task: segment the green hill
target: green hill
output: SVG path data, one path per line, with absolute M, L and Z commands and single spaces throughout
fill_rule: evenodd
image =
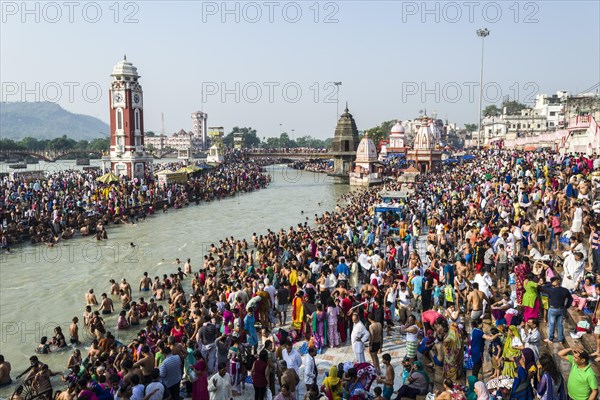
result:
M 40 139 L 51 139 L 58 138 L 64 135 L 75 140 L 89 140 L 104 137 L 100 132 L 109 133 L 109 126 L 97 118 L 91 116 L 71 113 L 55 103 L 45 102 L 0 102 L 0 138 L 18 140 L 28 136 Z

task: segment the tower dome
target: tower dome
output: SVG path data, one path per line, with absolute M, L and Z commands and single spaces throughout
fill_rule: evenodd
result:
M 375 145 L 373 141 L 370 137 L 366 136 L 361 139 L 356 152 L 356 163 L 368 163 L 373 162 L 378 160 L 377 150 Z
M 126 81 L 133 77 L 135 81 L 139 76 L 137 71 L 137 67 L 133 66 L 133 64 L 126 59 L 126 55 L 124 55 L 124 59 L 120 61 L 113 67 L 113 71 L 111 75 L 113 77 L 120 80 L 122 77 L 126 77 Z

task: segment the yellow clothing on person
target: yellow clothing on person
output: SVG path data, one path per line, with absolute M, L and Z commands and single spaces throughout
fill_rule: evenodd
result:
M 518 328 L 512 325 L 509 328 L 508 334 L 504 344 L 502 355 L 504 359 L 504 365 L 502 375 L 508 376 L 514 379 L 517 375 L 517 369 L 514 360 L 515 357 L 519 357 L 521 354 L 521 350 L 513 348 L 513 344 L 518 344 L 522 345 L 522 343 Z
M 336 366 L 331 366 L 329 372 L 328 376 L 323 380 L 323 387 L 325 388 L 325 392 L 329 391 L 331 395 L 331 400 L 341 400 L 342 396 L 343 390 L 340 378 L 338 376 L 338 371 Z

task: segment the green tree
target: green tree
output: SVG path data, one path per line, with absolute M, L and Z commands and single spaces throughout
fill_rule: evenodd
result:
M 477 131 L 478 128 L 478 124 L 465 124 L 465 129 L 469 134 L 473 132 Z
M 275 137 L 268 137 L 266 141 L 266 147 L 271 148 L 276 148 L 281 147 L 279 138 Z
M 1 139 L 0 142 L 0 149 L 7 150 L 23 150 L 25 149 L 22 144 L 11 139 Z
M 519 115 L 521 110 L 528 108 L 527 105 L 524 104 L 514 100 L 505 100 L 502 104 L 502 108 L 506 107 L 506 114 L 509 115 Z
M 396 124 L 396 120 L 389 120 L 381 123 L 375 127 L 365 130 L 363 134 L 368 134 L 371 139 L 376 143 L 387 138 L 390 132 L 392 127 Z
M 500 116 L 501 114 L 501 109 L 499 108 L 495 105 L 489 105 L 483 110 L 482 117 L 489 116 L 493 117 Z
M 21 146 L 22 146 L 26 149 L 34 151 L 43 150 L 43 146 L 42 148 L 41 145 L 40 141 L 36 138 L 30 137 L 29 136 L 24 138 L 19 142 Z
M 256 130 L 250 127 L 242 127 L 234 126 L 231 132 L 224 136 L 222 140 L 223 144 L 228 147 L 234 147 L 234 134 L 238 133 L 242 133 L 243 137 L 243 146 L 246 148 L 259 147 L 261 142 Z
M 143 134 L 147 137 L 155 137 L 155 133 L 152 131 L 148 131 Z
M 96 151 L 100 152 L 104 151 L 108 151 L 110 146 L 110 138 L 106 137 L 108 138 L 98 138 L 94 139 L 89 143 L 88 148 L 91 151 Z
M 287 148 L 294 147 L 295 143 L 291 141 L 287 132 L 282 132 L 280 135 L 279 142 L 280 146 L 278 147 Z

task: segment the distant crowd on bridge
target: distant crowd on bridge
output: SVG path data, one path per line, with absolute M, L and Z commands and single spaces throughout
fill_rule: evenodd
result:
M 258 148 L 246 149 L 246 153 L 263 154 L 273 153 L 278 154 L 284 153 L 295 154 L 303 154 L 326 153 L 330 152 L 330 149 L 326 148 L 299 147 L 295 148 Z

